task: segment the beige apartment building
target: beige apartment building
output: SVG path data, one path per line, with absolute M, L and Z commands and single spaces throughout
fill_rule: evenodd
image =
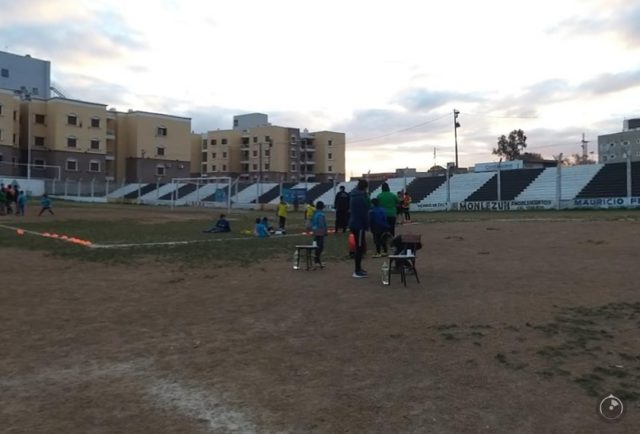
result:
M 166 115 L 138 111 L 118 112 L 102 104 L 62 98 L 42 99 L 33 98 L 28 101 L 17 102 L 20 106 L 18 119 L 19 127 L 18 142 L 20 146 L 19 160 L 22 164 L 18 167 L 20 175 L 25 176 L 29 150 L 31 154 L 31 176 L 37 178 L 80 181 L 151 182 L 168 182 L 174 177 L 187 177 L 190 172 L 190 119 Z
M 334 181 L 345 181 L 345 133 L 325 131 L 310 133 L 306 130 L 301 131 L 297 128 L 274 126 L 268 123 L 267 114 L 254 114 L 234 116 L 234 128 L 229 130 L 208 131 L 202 139 L 201 173 L 210 176 L 230 176 L 244 181 L 285 182 L 314 181 L 319 182 Z
M 20 112 L 20 98 L 11 91 L 0 89 L 0 176 L 16 176 L 19 172 L 19 167 L 17 163 L 20 159 L 18 143 L 19 138 Z
M 190 118 L 139 111 L 130 111 L 126 113 L 116 113 L 115 119 L 116 167 L 116 179 L 124 179 L 128 182 L 169 182 L 174 178 L 190 177 L 191 167 L 191 147 L 192 139 Z

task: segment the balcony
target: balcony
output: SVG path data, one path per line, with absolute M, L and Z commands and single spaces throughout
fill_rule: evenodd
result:
M 115 130 L 111 129 L 107 129 L 106 134 L 106 138 L 109 139 L 113 140 L 116 139 L 116 135 Z

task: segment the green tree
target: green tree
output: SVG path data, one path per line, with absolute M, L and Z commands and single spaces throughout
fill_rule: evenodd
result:
M 498 137 L 497 148 L 493 149 L 493 154 L 498 155 L 508 160 L 513 160 L 520 156 L 522 152 L 527 145 L 526 143 L 527 137 L 521 129 L 510 131 L 508 137 L 504 135 Z

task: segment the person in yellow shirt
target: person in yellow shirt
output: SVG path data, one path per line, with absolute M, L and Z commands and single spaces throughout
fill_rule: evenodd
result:
M 305 222 L 305 230 L 307 230 L 311 231 L 312 227 L 312 219 L 314 214 L 316 210 L 316 208 L 313 203 L 313 201 L 309 201 L 306 207 L 305 212 L 304 218 Z
M 284 234 L 285 228 L 286 220 L 288 212 L 288 205 L 285 201 L 283 196 L 280 197 L 280 202 L 277 207 L 277 215 L 279 219 L 279 228 Z

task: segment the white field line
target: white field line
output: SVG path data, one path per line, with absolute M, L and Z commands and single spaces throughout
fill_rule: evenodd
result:
M 104 244 L 91 244 L 85 247 L 100 249 L 109 249 L 126 248 L 143 247 L 166 246 L 183 245 L 206 242 L 213 242 L 230 241 L 254 239 L 256 237 L 250 236 L 245 237 L 218 238 L 191 240 L 158 242 L 138 243 Z M 54 238 L 46 237 L 41 233 L 24 229 L 22 229 L 25 234 L 35 235 L 40 237 L 53 239 Z M 284 235 L 275 235 L 274 238 L 307 236 L 304 234 L 286 234 Z M 16 231 L 21 228 L 4 225 L 0 225 L 0 228 Z M 65 241 L 64 239 L 56 238 L 58 240 Z
M 56 369 L 46 368 L 34 374 L 17 376 L 11 375 L 4 377 L 0 376 L 0 385 L 5 389 L 17 389 L 25 393 L 39 393 L 43 388 L 63 384 L 67 386 L 76 387 L 102 379 L 109 378 L 126 382 L 132 381 L 138 384 L 146 397 L 154 406 L 167 410 L 177 412 L 197 422 L 206 422 L 209 431 L 231 433 L 254 433 L 259 432 L 249 414 L 242 412 L 229 395 L 217 387 L 209 388 L 198 387 L 190 382 L 178 380 L 175 375 L 156 369 L 148 360 L 134 362 L 105 364 L 91 363 Z

